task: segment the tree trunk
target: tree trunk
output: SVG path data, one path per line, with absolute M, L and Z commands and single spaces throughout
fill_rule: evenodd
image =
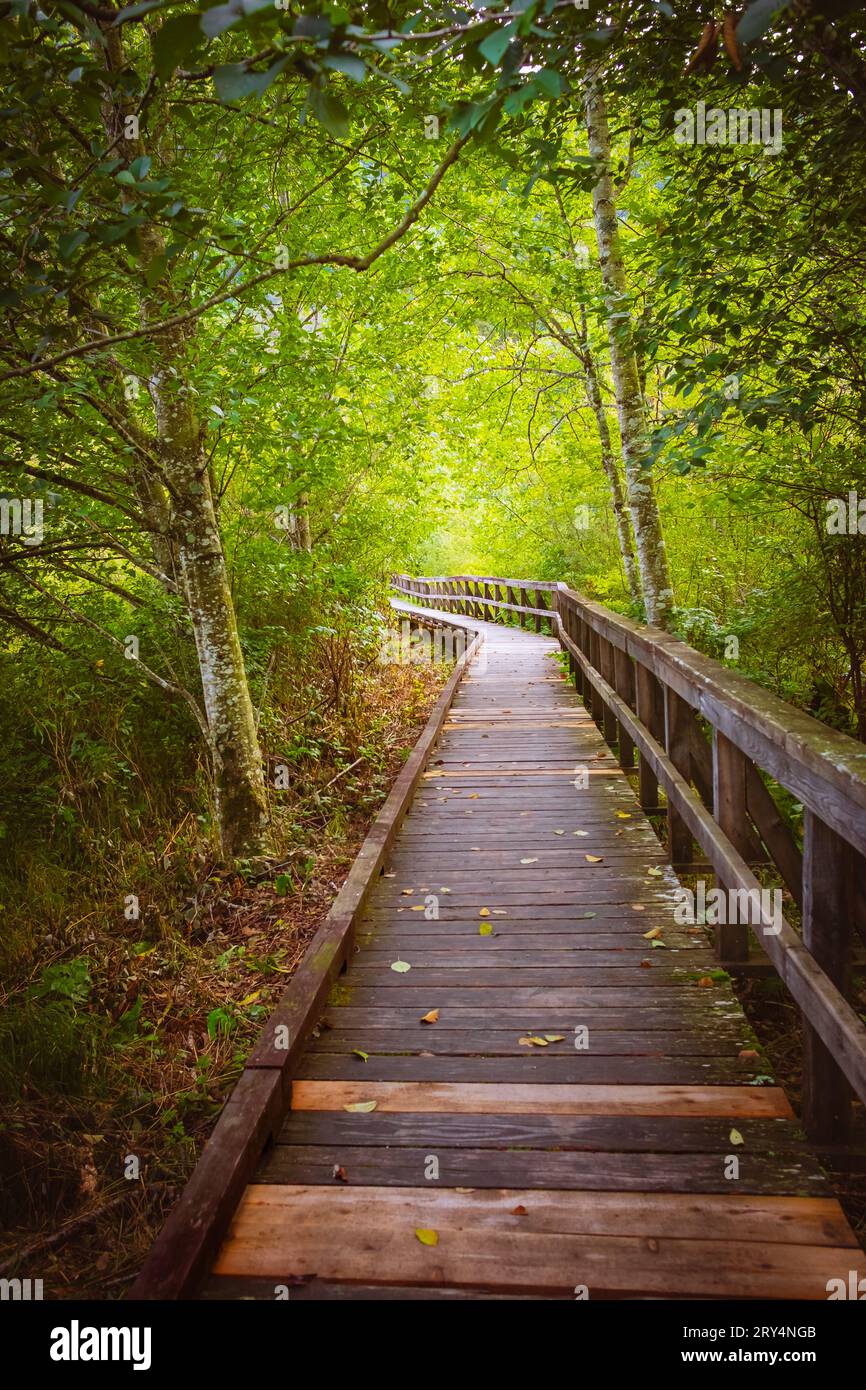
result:
M 613 449 L 607 417 L 602 397 L 599 378 L 594 356 L 589 346 L 586 307 L 581 303 L 581 323 L 583 338 L 583 358 L 587 399 L 595 417 L 599 436 L 602 466 L 609 483 L 620 553 L 631 599 L 639 604 L 642 599 L 640 580 L 635 560 L 629 517 L 626 510 L 620 475 Z
M 203 428 L 187 378 L 195 329 L 188 324 L 159 334 L 156 344 L 159 367 L 148 383 L 156 421 L 158 460 L 166 491 L 171 548 L 195 641 L 214 777 L 217 818 L 223 853 L 228 859 L 258 853 L 264 849 L 267 825 L 267 800 L 255 722 L 220 533 Z M 170 271 L 165 271 L 152 292 L 141 295 L 141 324 L 162 320 L 167 305 L 176 311 L 181 303 L 171 290 Z M 126 113 L 113 88 L 102 106 L 109 139 L 118 141 L 128 160 L 144 152 L 140 141 L 120 140 Z M 143 272 L 165 253 L 162 231 L 152 223 L 139 228 Z M 105 58 L 108 68 L 120 68 L 123 58 L 119 30 L 107 29 Z M 139 498 L 152 489 L 139 478 Z
M 669 625 L 673 596 L 660 518 L 651 475 L 643 466 L 648 450 L 645 406 L 640 380 L 624 265 L 619 238 L 611 169 L 610 139 L 604 100 L 597 77 L 590 77 L 586 87 L 586 112 L 590 155 L 597 161 L 598 180 L 593 190 L 593 207 L 600 269 L 604 288 L 612 373 L 618 410 L 627 502 L 633 525 L 643 597 L 648 621 L 664 628 Z
M 182 587 L 195 640 L 214 768 L 218 823 L 223 851 L 228 859 L 263 850 L 267 821 L 267 801 L 254 717 L 214 501 L 203 429 L 185 381 L 184 369 L 187 345 L 183 328 L 159 335 L 161 370 L 152 387 L 162 463 L 171 491 L 173 507 L 172 523 Z M 161 235 L 148 231 L 146 259 L 160 252 Z

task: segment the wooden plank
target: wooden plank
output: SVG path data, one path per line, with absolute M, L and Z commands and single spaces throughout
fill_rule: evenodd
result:
M 626 1114 L 592 1115 L 535 1112 L 502 1114 L 386 1112 L 350 1113 L 345 1111 L 293 1110 L 287 1117 L 276 1140 L 276 1147 L 329 1145 L 426 1149 L 482 1149 L 622 1153 L 725 1154 L 731 1149 L 729 1117 L 675 1117 L 665 1114 L 637 1115 Z M 742 1119 L 738 1126 L 743 1138 L 742 1156 L 768 1153 L 788 1161 L 806 1160 L 814 1172 L 813 1160 L 806 1154 L 800 1129 L 794 1122 L 782 1119 Z
M 399 1187 L 427 1183 L 431 1156 L 436 1157 L 439 1187 L 563 1189 L 617 1193 L 623 1202 L 629 1193 L 725 1193 L 731 1191 L 731 1157 L 737 1157 L 736 1193 L 802 1196 L 827 1196 L 830 1185 L 813 1160 L 804 1162 L 799 1156 L 771 1156 L 734 1150 L 730 1142 L 721 1145 L 715 1154 L 697 1153 L 550 1152 L 533 1150 L 448 1149 L 435 1137 L 422 1148 L 385 1148 L 323 1143 L 311 1146 L 295 1143 L 270 1150 L 256 1178 L 260 1183 L 336 1185 L 334 1170 L 343 1170 L 346 1186 Z
M 728 1085 L 753 1081 L 760 1071 L 755 1059 L 708 1057 L 635 1057 L 599 1056 L 585 1053 L 557 1054 L 551 1049 L 534 1049 L 525 1056 L 509 1057 L 378 1055 L 372 1052 L 366 1061 L 354 1056 L 306 1052 L 296 1065 L 295 1072 L 299 1080 L 352 1080 L 362 1074 L 372 1082 L 416 1081 L 421 1082 L 512 1083 L 635 1085 Z
M 622 1203 L 614 1196 L 566 1190 L 459 1193 L 448 1189 L 409 1187 L 402 1189 L 344 1187 L 252 1185 L 237 1213 L 231 1239 L 235 1240 L 254 1226 L 264 1235 L 271 1220 L 288 1232 L 293 1219 L 299 1229 L 317 1230 L 341 1217 L 354 1230 L 357 1223 L 401 1226 L 414 1238 L 414 1229 L 434 1217 L 440 1229 L 470 1228 L 477 1232 L 518 1231 L 522 1234 L 637 1236 L 687 1240 L 705 1239 L 709 1245 L 737 1240 L 745 1256 L 750 1245 L 820 1246 L 860 1251 L 838 1202 L 833 1197 L 781 1197 L 744 1198 L 734 1193 L 696 1202 L 690 1195 L 647 1194 Z M 525 1212 L 514 1213 L 514 1205 L 525 1205 Z
M 750 1028 L 736 1005 L 709 1011 L 701 1001 L 674 1000 L 667 1006 L 619 1008 L 584 1007 L 576 1014 L 572 1008 L 561 1008 L 489 1004 L 486 1008 L 450 1004 L 440 1007 L 436 1028 L 437 1032 L 484 1026 L 493 1029 L 510 1029 L 521 1033 L 571 1033 L 576 1026 L 586 1026 L 589 1030 L 620 1033 L 641 1032 L 691 1033 L 707 1022 L 717 1028 L 724 1026 L 747 1034 Z M 352 1004 L 335 1004 L 328 1007 L 325 1016 L 328 1026 L 335 1028 L 390 1028 L 404 1025 L 430 1032 L 432 1025 L 421 1024 L 422 1011 L 410 1007 L 356 1006 Z
M 612 1115 L 723 1116 L 733 1118 L 795 1118 L 784 1091 L 775 1087 L 656 1085 L 561 1085 L 545 1083 L 510 1083 L 374 1082 L 361 1078 L 356 1081 L 293 1081 L 291 1097 L 291 1110 L 340 1110 L 346 1105 L 375 1100 L 378 1111 L 425 1113 Z
M 322 1032 L 319 1038 L 310 1044 L 309 1054 L 353 1054 L 358 1048 L 372 1057 L 387 1054 L 453 1056 L 528 1056 L 533 1045 L 520 1043 L 519 1038 L 528 1035 L 543 1037 L 527 1025 L 508 1030 L 490 1027 L 473 1030 L 441 1029 L 437 1026 L 416 1025 L 389 1029 L 358 1026 L 343 1030 L 335 1019 L 335 1026 Z M 581 1024 L 587 1031 L 582 1055 L 590 1054 L 594 1057 L 736 1057 L 743 1048 L 751 1047 L 745 1027 L 736 1032 L 708 1028 L 681 1033 L 663 1032 L 589 1031 L 589 1025 Z M 549 1044 L 550 1056 L 574 1049 L 575 1027 L 573 1023 L 565 1034 L 547 1033 L 560 1040 Z
M 821 1226 L 811 1198 L 720 1198 L 708 1226 L 705 1208 L 712 1198 L 669 1197 L 659 1194 L 633 1195 L 629 1201 L 561 1192 L 542 1194 L 530 1191 L 466 1194 L 378 1188 L 351 1189 L 263 1186 L 249 1189 L 214 1268 L 218 1274 L 268 1276 L 314 1274 L 327 1281 L 471 1284 L 501 1288 L 564 1290 L 579 1282 L 594 1290 L 738 1297 L 826 1298 L 826 1282 L 854 1258 L 851 1245 L 815 1243 L 810 1234 Z M 439 1243 L 430 1249 L 414 1235 L 419 1227 L 437 1230 Z M 699 1224 L 699 1234 L 685 1235 L 692 1221 Z M 820 1211 L 835 1216 L 835 1202 Z
M 350 1001 L 360 1007 L 375 1005 L 391 1008 L 413 1006 L 425 1013 L 432 1008 L 461 1003 L 470 1006 L 495 1008 L 500 1006 L 563 1007 L 583 1009 L 593 1006 L 628 1009 L 658 1007 L 663 1009 L 684 1007 L 730 1009 L 734 1007 L 729 986 L 711 983 L 710 987 L 686 991 L 681 982 L 653 980 L 638 993 L 618 976 L 619 984 L 588 987 L 563 987 L 556 982 L 534 987 L 525 985 L 498 987 L 488 983 L 481 987 L 463 977 L 457 985 L 438 986 L 433 995 L 428 982 L 424 985 L 410 983 L 401 988 L 399 995 L 388 985 L 365 983 L 352 975 L 336 987 L 337 1000 Z

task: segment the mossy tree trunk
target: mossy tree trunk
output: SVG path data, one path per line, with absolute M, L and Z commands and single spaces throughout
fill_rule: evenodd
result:
M 648 450 L 645 402 L 641 386 L 628 288 L 618 229 L 616 204 L 611 173 L 611 146 L 604 98 L 596 76 L 589 78 L 584 92 L 590 155 L 595 159 L 599 175 L 593 190 L 593 209 L 600 270 L 604 289 L 612 375 L 617 402 L 627 503 L 633 527 L 642 592 L 648 622 L 667 628 L 674 602 L 662 526 L 651 474 L 645 466 Z

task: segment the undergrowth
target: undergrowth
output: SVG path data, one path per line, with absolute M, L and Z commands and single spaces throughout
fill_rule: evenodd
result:
M 273 852 L 267 863 L 226 867 L 220 860 L 208 799 L 208 777 L 180 712 L 146 688 L 107 701 L 95 671 L 60 709 L 36 698 L 9 707 L 6 717 L 21 798 L 9 784 L 0 807 L 4 852 L 0 876 L 0 1104 L 0 1219 L 5 1229 L 0 1272 L 44 1279 L 46 1297 L 121 1297 L 192 1167 L 257 1033 L 331 903 L 369 825 L 412 746 L 447 673 L 446 666 L 380 664 L 376 658 L 377 615 L 370 614 L 368 633 L 324 625 L 248 658 L 257 688 L 261 738 L 272 790 Z

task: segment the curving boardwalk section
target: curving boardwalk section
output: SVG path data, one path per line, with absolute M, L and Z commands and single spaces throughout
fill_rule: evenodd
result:
M 555 659 L 559 643 L 518 629 L 473 622 L 486 633 L 486 649 L 469 669 L 360 927 L 356 951 L 293 1075 L 290 1112 L 242 1199 L 205 1291 L 205 1297 L 369 1298 L 556 1297 L 827 1298 L 827 1280 L 866 1270 L 856 1239 L 801 1136 L 784 1092 L 773 1083 L 726 978 L 719 973 L 703 929 L 673 924 L 675 877 L 628 781 Z

